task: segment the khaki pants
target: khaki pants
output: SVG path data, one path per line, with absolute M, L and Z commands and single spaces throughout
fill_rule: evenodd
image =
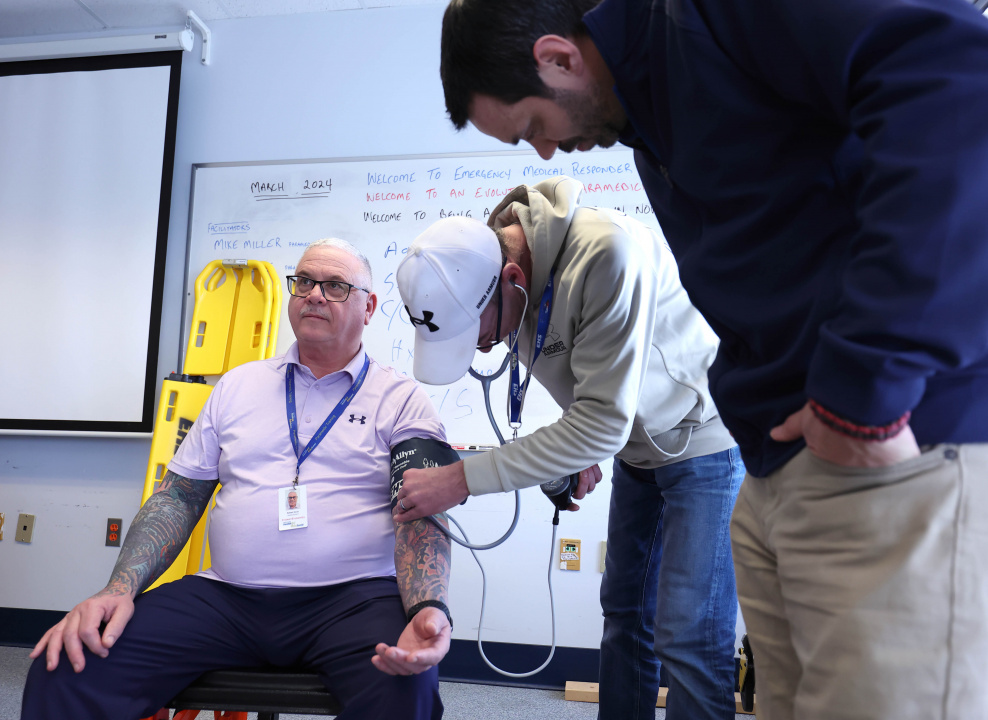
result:
M 754 657 L 759 720 L 885 719 L 908 720 L 983 720 L 988 718 L 988 444 L 938 446 L 909 461 L 881 469 L 846 468 L 818 459 L 806 449 L 768 478 L 745 477 L 732 518 L 732 542 L 739 598 Z

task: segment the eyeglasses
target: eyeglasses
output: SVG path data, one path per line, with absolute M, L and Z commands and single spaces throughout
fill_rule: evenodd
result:
M 318 284 L 324 298 L 331 302 L 343 302 L 348 299 L 351 289 L 362 290 L 370 295 L 371 291 L 342 281 L 335 280 L 319 281 L 303 276 L 286 276 L 289 294 L 299 297 L 307 297 Z
M 480 351 L 486 351 L 491 349 L 500 344 L 502 339 L 501 334 L 501 325 L 503 305 L 502 302 L 502 290 L 500 278 L 498 278 L 497 291 L 497 316 L 495 334 L 493 340 L 487 343 L 477 345 L 476 349 Z M 507 257 L 502 255 L 502 270 L 506 265 Z

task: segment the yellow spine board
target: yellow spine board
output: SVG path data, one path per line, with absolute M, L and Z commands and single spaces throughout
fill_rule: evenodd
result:
M 215 260 L 207 265 L 196 279 L 194 286 L 195 304 L 183 372 L 190 375 L 219 375 L 224 371 L 230 339 L 232 315 L 237 301 L 239 274 L 234 268 L 224 266 L 221 260 Z
M 205 511 L 194 529 L 184 550 L 187 560 L 184 574 L 193 574 L 211 567 L 211 562 L 207 535 L 208 519 L 215 505 L 217 493 L 221 487 L 218 485 Z M 177 559 L 175 565 L 180 564 Z
M 189 375 L 218 375 L 244 362 L 272 357 L 276 354 L 282 297 L 281 285 L 273 265 L 265 261 L 248 260 L 246 266 L 225 266 L 222 260 L 215 260 L 206 266 L 194 282 L 195 305 L 183 372 Z M 164 380 L 162 388 L 141 504 L 145 503 L 163 479 L 167 465 L 204 405 L 212 389 L 210 385 Z M 216 492 L 194 529 L 188 542 L 171 565 L 149 589 L 210 567 L 211 563 L 207 532 L 207 518 L 215 504 Z
M 167 464 L 171 459 L 204 405 L 212 389 L 210 385 L 168 380 L 163 380 L 141 503 L 142 506 L 155 491 L 165 475 Z M 188 563 L 188 544 L 174 562 L 151 587 L 183 577 Z
M 273 357 L 277 351 L 277 343 L 280 324 L 281 308 L 283 298 L 282 289 L 282 284 L 273 265 L 269 262 L 261 262 L 262 267 L 267 271 L 271 280 L 271 285 L 273 292 L 269 326 L 268 330 L 266 351 L 264 357 L 265 359 Z
M 248 260 L 239 283 L 236 304 L 229 341 L 229 350 L 224 370 L 228 370 L 250 361 L 264 359 L 267 348 L 274 292 L 271 274 L 259 261 Z

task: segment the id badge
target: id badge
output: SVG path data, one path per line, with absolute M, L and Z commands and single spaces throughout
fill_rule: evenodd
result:
M 278 520 L 279 531 L 298 529 L 307 527 L 307 516 L 306 487 L 301 485 L 295 485 L 278 489 L 278 501 L 279 505 Z

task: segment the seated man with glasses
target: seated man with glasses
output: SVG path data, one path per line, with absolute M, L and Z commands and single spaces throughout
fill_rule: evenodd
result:
M 601 588 L 604 623 L 599 680 L 601 718 L 653 717 L 662 663 L 669 681 L 667 708 L 679 718 L 734 718 L 734 648 L 737 605 L 728 524 L 744 472 L 738 448 L 720 420 L 705 377 L 717 350 L 717 338 L 684 293 L 672 254 L 658 233 L 622 213 L 579 205 L 583 185 L 563 176 L 512 190 L 489 217 L 490 229 L 474 219 L 450 218 L 433 224 L 411 245 L 397 272 L 398 288 L 412 318 L 429 318 L 430 324 L 417 324 L 413 372 L 420 381 L 440 384 L 455 381 L 467 371 L 476 348 L 484 352 L 507 338 L 520 360 L 565 411 L 561 419 L 500 448 L 442 468 L 406 472 L 395 516 L 401 522 L 445 510 L 472 495 L 511 491 L 582 471 L 574 497 L 583 499 L 601 477 L 597 464 L 615 455 L 604 575 Z M 512 377 L 519 415 L 524 404 L 524 386 L 520 372 Z
M 449 649 L 451 624 L 446 604 L 450 562 L 449 539 L 430 521 L 392 522 L 389 475 L 392 447 L 413 438 L 446 439 L 434 405 L 416 383 L 366 356 L 361 337 L 377 306 L 368 261 L 351 243 L 324 239 L 307 248 L 289 281 L 288 315 L 297 341 L 283 356 L 241 365 L 222 376 L 169 466 L 165 478 L 132 523 L 107 587 L 75 608 L 37 644 L 24 695 L 22 719 L 84 718 L 126 720 L 149 716 L 206 670 L 277 665 L 316 670 L 344 708 L 340 719 L 403 718 L 425 720 L 442 718 L 436 666 Z M 218 483 L 222 485 L 209 521 L 211 568 L 141 594 L 170 565 L 187 540 Z

